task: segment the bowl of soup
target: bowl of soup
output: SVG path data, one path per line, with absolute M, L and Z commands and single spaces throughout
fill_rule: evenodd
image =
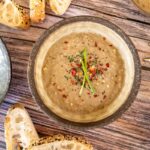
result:
M 118 117 L 131 105 L 137 94 L 140 83 L 140 61 L 136 50 L 130 39 L 128 37 L 120 28 L 108 21 L 101 18 L 86 16 L 69 18 L 58 23 L 48 29 L 40 38 L 36 43 L 31 53 L 28 70 L 28 76 L 30 88 L 33 96 L 41 109 L 53 119 L 63 124 L 78 125 L 83 126 L 104 125 L 114 120 Z

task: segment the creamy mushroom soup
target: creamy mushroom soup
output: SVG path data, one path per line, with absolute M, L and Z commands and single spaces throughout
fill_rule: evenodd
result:
M 116 47 L 115 47 L 103 37 L 99 35 L 92 33 L 72 33 L 72 34 L 65 36 L 59 40 L 50 48 L 43 65 L 42 76 L 44 87 L 48 95 L 50 100 L 58 107 L 66 112 L 84 115 L 104 108 L 112 102 L 113 102 L 120 92 L 123 86 L 125 73 L 124 64 L 122 59 Z

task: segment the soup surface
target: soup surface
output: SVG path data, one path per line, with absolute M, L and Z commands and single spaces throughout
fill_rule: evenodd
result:
M 150 0 L 133 0 L 137 5 L 137 6 L 146 12 L 150 13 Z
M 73 33 L 66 36 L 57 41 L 49 50 L 44 62 L 42 72 L 42 76 L 44 87 L 49 97 L 54 104 L 63 110 L 74 113 L 79 114 L 85 114 L 96 111 L 103 108 L 111 103 L 119 94 L 124 83 L 124 64 L 122 59 L 117 49 L 103 37 L 99 35 L 92 33 Z

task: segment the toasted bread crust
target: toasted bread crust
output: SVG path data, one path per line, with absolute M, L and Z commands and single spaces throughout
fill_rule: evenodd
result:
M 38 140 L 34 142 L 29 146 L 28 150 L 32 150 L 33 147 L 45 144 L 54 142 L 59 141 L 67 141 L 65 140 L 69 141 L 73 141 L 77 143 L 81 143 L 86 146 L 85 147 L 89 148 L 86 150 L 93 150 L 93 149 L 92 145 L 87 142 L 84 138 L 79 136 L 75 136 L 67 135 L 58 134 L 56 135 L 49 136 L 42 138 L 41 138 Z
M 32 22 L 36 22 L 37 23 L 44 20 L 45 18 L 45 0 L 30 0 L 30 18 Z
M 58 15 L 63 15 L 66 11 L 71 3 L 71 0 L 49 0 L 50 6 L 52 11 Z
M 23 105 L 19 104 L 16 104 L 9 108 L 6 116 L 4 124 L 5 132 L 5 138 L 7 150 L 12 150 L 16 149 L 18 150 L 22 148 L 20 147 L 27 148 L 34 140 L 38 140 L 39 138 L 37 133 L 29 116 Z
M 27 13 L 23 8 L 18 5 L 16 5 L 16 3 L 12 0 L 13 1 L 9 0 L 5 1 L 2 0 L 0 3 L 0 23 L 13 28 L 27 29 L 30 25 L 29 15 Z

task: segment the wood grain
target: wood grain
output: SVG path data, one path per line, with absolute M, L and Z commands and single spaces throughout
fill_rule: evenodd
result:
M 46 15 L 46 19 L 43 23 L 37 24 L 32 24 L 31 28 L 25 31 L 12 29 L 2 25 L 0 25 L 0 35 L 5 43 L 9 51 L 11 57 L 12 65 L 12 80 L 10 88 L 6 98 L 2 105 L 0 107 L 0 150 L 5 150 L 6 148 L 4 138 L 4 129 L 3 124 L 6 113 L 8 108 L 13 104 L 17 102 L 20 102 L 24 104 L 29 112 L 38 131 L 41 136 L 58 133 L 75 134 L 84 136 L 94 145 L 97 150 L 150 150 L 150 64 L 143 61 L 143 57 L 150 57 L 150 17 L 143 14 L 134 6 L 131 0 L 109 0 L 105 1 L 101 0 L 74 0 L 71 6 L 67 12 L 62 16 L 57 16 L 48 9 L 49 6 L 47 6 Z M 27 67 L 28 63 L 29 55 L 35 42 L 47 28 L 48 28 L 59 21 L 72 16 L 77 16 L 79 15 L 89 15 L 101 17 L 106 19 L 112 22 L 120 27 L 131 39 L 135 46 L 138 51 L 141 60 L 142 68 L 142 79 L 140 89 L 137 97 L 132 105 L 129 110 L 124 113 L 121 118 L 110 124 L 104 127 L 98 128 L 89 129 L 85 131 L 81 130 L 72 129 L 61 126 L 54 121 L 41 111 L 33 99 L 29 90 L 27 80 Z M 28 1 L 16 0 L 16 2 L 25 8 L 29 11 L 28 6 Z

